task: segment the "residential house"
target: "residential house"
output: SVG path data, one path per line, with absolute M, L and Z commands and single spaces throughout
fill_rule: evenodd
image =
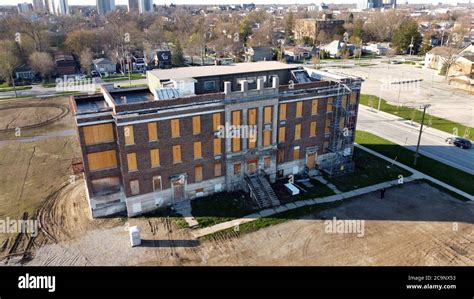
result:
M 388 48 L 383 45 L 379 43 L 368 43 L 367 45 L 363 45 L 362 48 L 362 53 L 365 54 L 384 55 L 387 53 L 388 49 Z
M 77 62 L 73 55 L 66 54 L 59 52 L 54 54 L 54 58 L 55 70 L 57 76 L 62 76 L 71 75 L 79 73 L 80 68 L 79 67 Z
M 424 63 L 424 67 L 436 70 L 439 72 L 441 72 L 447 61 L 454 56 L 459 54 L 461 51 L 461 49 L 453 48 L 444 46 L 440 46 L 432 49 L 426 53 Z
M 272 48 L 268 46 L 257 46 L 255 47 L 249 47 L 245 48 L 245 61 L 247 62 L 268 61 L 273 60 L 274 56 L 274 53 Z
M 117 72 L 117 65 L 108 59 L 106 58 L 101 58 L 93 60 L 93 64 L 94 68 L 97 72 L 102 73 L 112 74 Z
M 284 57 L 287 62 L 300 62 L 306 60 L 311 59 L 311 57 L 319 52 L 317 48 L 312 46 L 295 46 L 291 47 L 288 47 L 284 48 Z
M 295 38 L 298 40 L 303 40 L 306 36 L 313 40 L 317 40 L 320 32 L 323 32 L 329 36 L 333 36 L 339 29 L 343 30 L 344 20 L 334 19 L 332 13 L 324 13 L 321 19 L 297 19 L 295 22 L 295 29 L 294 27 Z
M 342 41 L 338 40 L 335 40 L 330 43 L 322 46 L 321 45 L 321 50 L 323 50 L 327 52 L 331 58 L 343 58 L 342 51 L 347 50 L 348 57 L 349 56 L 353 55 L 353 53 L 355 48 L 353 44 L 347 44 Z

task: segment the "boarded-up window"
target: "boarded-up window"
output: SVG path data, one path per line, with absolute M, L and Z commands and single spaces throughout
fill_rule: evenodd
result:
M 295 127 L 295 140 L 300 140 L 301 138 L 301 124 L 296 124 Z
M 240 136 L 235 136 L 237 137 L 233 137 L 232 142 L 232 151 L 235 152 L 239 152 L 241 149 L 241 140 Z M 241 111 L 233 111 L 232 114 L 232 125 L 235 126 L 239 126 L 241 123 L 240 116 L 241 118 Z
M 171 137 L 173 138 L 180 137 L 180 124 L 179 119 L 174 119 L 172 120 L 171 121 Z
M 201 120 L 200 116 L 194 116 L 192 117 L 193 129 L 193 135 L 200 134 L 201 132 Z
M 222 176 L 222 163 L 220 162 L 215 162 L 214 167 L 214 173 L 215 177 L 219 177 Z
M 154 141 L 158 140 L 158 139 L 157 122 L 151 122 L 149 123 L 148 124 L 148 131 L 149 141 Z
M 232 125 L 236 126 L 241 124 L 241 111 L 232 111 Z
M 217 131 L 218 130 L 220 125 L 221 125 L 221 113 L 214 113 L 213 116 L 213 131 Z
M 113 142 L 114 140 L 113 129 L 112 124 L 103 124 L 99 125 L 87 126 L 83 128 L 85 143 L 87 145 L 97 144 L 109 142 Z
M 108 177 L 106 178 L 96 179 L 91 181 L 93 194 L 97 196 L 101 196 L 110 194 L 115 193 L 120 191 L 120 181 L 119 177 Z
M 357 93 L 351 93 L 350 98 L 350 103 L 353 105 L 357 103 Z
M 285 142 L 286 128 L 287 127 L 280 127 L 279 129 L 278 140 L 281 144 L 281 142 Z
M 311 105 L 311 115 L 317 115 L 317 112 L 318 104 L 317 100 L 312 100 Z
M 94 171 L 98 170 L 114 168 L 117 167 L 117 163 L 116 154 L 115 150 L 108 150 L 110 151 L 105 151 L 101 152 L 91 153 L 87 155 L 89 166 L 90 171 Z
M 267 124 L 272 123 L 272 108 L 271 106 L 267 106 L 265 107 L 264 108 L 264 123 Z
M 213 141 L 213 148 L 214 156 L 217 156 L 222 154 L 221 145 L 222 143 L 222 139 L 220 138 L 215 138 Z
M 330 119 L 326 119 L 326 123 L 325 126 L 326 124 L 325 130 L 325 134 L 330 134 L 331 132 L 331 123 Z
M 341 118 L 339 122 L 339 125 L 340 129 L 343 129 L 345 125 L 345 118 Z
M 251 125 L 256 125 L 257 123 L 257 109 L 253 108 L 255 109 L 249 109 L 248 112 L 248 124 Z
M 194 144 L 194 159 L 198 159 L 202 158 L 201 141 L 195 141 Z
M 329 98 L 327 102 L 327 112 L 332 112 L 333 110 L 333 99 L 331 98 Z
M 268 169 L 270 167 L 271 161 L 271 157 L 267 156 L 268 157 L 264 157 L 264 169 Z
M 162 185 L 161 176 L 153 176 L 153 189 L 155 192 L 158 191 L 162 190 Z
M 316 121 L 314 121 L 310 123 L 310 137 L 312 137 L 316 136 Z
M 154 149 L 150 150 L 151 167 L 156 167 L 160 165 L 159 149 Z
M 172 147 L 173 163 L 180 163 L 181 161 L 181 146 L 179 145 L 175 145 Z
M 134 129 L 132 125 L 128 126 L 125 126 L 124 128 L 125 144 L 127 145 L 131 145 L 135 144 L 134 135 Z
M 131 180 L 130 183 L 131 194 L 134 195 L 138 195 L 140 192 L 139 185 L 139 181 L 137 180 Z
M 264 136 L 263 145 L 265 146 L 269 146 L 271 143 L 271 131 L 269 130 L 264 130 L 263 134 Z
M 299 101 L 301 102 L 297 102 L 296 105 L 296 117 L 302 117 L 302 114 L 303 102 Z
M 280 104 L 279 107 L 279 118 L 280 122 L 282 120 L 286 120 L 287 104 Z
M 137 170 L 137 166 L 136 153 L 128 153 L 127 155 L 128 171 L 130 172 L 135 171 Z
M 278 163 L 284 163 L 284 149 L 278 149 Z
M 203 170 L 202 166 L 195 166 L 195 182 L 199 182 L 203 180 Z
M 297 146 L 293 148 L 293 160 L 298 160 L 300 157 L 300 148 L 301 147 Z
M 241 164 L 239 163 L 237 163 L 233 165 L 234 169 L 234 175 L 239 175 L 241 172 Z

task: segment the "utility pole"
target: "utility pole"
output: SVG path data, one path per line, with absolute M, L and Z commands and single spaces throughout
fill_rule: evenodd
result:
M 417 145 L 415 155 L 413 164 L 416 166 L 418 157 L 419 147 L 421 139 L 422 132 L 424 123 L 424 119 L 426 111 L 426 110 L 430 105 L 431 104 L 427 104 L 422 106 L 423 110 L 421 123 L 420 128 Z
M 12 81 L 13 90 L 14 88 L 15 98 L 17 98 L 18 97 L 17 92 L 15 81 L 15 78 L 13 76 L 13 72 L 14 71 L 10 72 L 10 76 Z

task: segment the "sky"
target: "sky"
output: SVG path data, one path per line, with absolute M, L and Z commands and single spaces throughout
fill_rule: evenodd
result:
M 239 0 L 167 0 L 154 0 L 154 3 L 158 5 L 174 3 L 177 4 L 201 4 L 205 5 L 214 4 L 238 4 L 245 3 L 266 4 L 293 4 L 298 3 L 303 4 L 316 3 L 320 3 L 322 0 L 245 0 L 247 1 Z M 446 4 L 467 3 L 469 0 L 408 0 L 408 3 L 436 3 L 441 2 Z M 69 5 L 95 5 L 96 1 L 94 0 L 69 0 Z M 0 0 L 0 5 L 15 5 L 19 3 L 27 2 L 32 3 L 32 0 Z M 322 2 L 329 4 L 334 3 L 334 4 L 347 3 L 356 3 L 357 0 L 323 0 Z M 126 5 L 128 1 L 126 0 L 116 0 L 116 5 Z M 405 2 L 405 0 L 397 0 L 401 2 Z

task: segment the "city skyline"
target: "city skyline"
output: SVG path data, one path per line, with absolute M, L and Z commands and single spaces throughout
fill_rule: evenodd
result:
M 179 4 L 198 5 L 231 4 L 254 3 L 259 5 L 264 4 L 309 4 L 313 3 L 317 4 L 323 2 L 327 4 L 351 4 L 349 3 L 357 4 L 352 0 L 337 0 L 325 1 L 303 0 L 275 0 L 271 1 L 265 0 L 251 0 L 247 1 L 239 0 L 201 0 L 197 1 L 193 0 L 154 0 L 153 3 L 158 5 L 175 3 L 173 4 Z M 446 0 L 442 1 L 424 0 L 408 0 L 408 4 L 435 4 L 439 2 L 446 4 L 454 5 L 457 3 L 468 3 L 468 0 Z M 69 0 L 69 5 L 89 5 L 93 6 L 97 4 L 95 0 Z M 15 6 L 20 3 L 32 3 L 32 0 L 0 0 L 0 5 L 10 5 Z M 116 5 L 127 5 L 128 0 L 116 0 Z M 400 5 L 406 2 L 404 1 L 400 1 Z

